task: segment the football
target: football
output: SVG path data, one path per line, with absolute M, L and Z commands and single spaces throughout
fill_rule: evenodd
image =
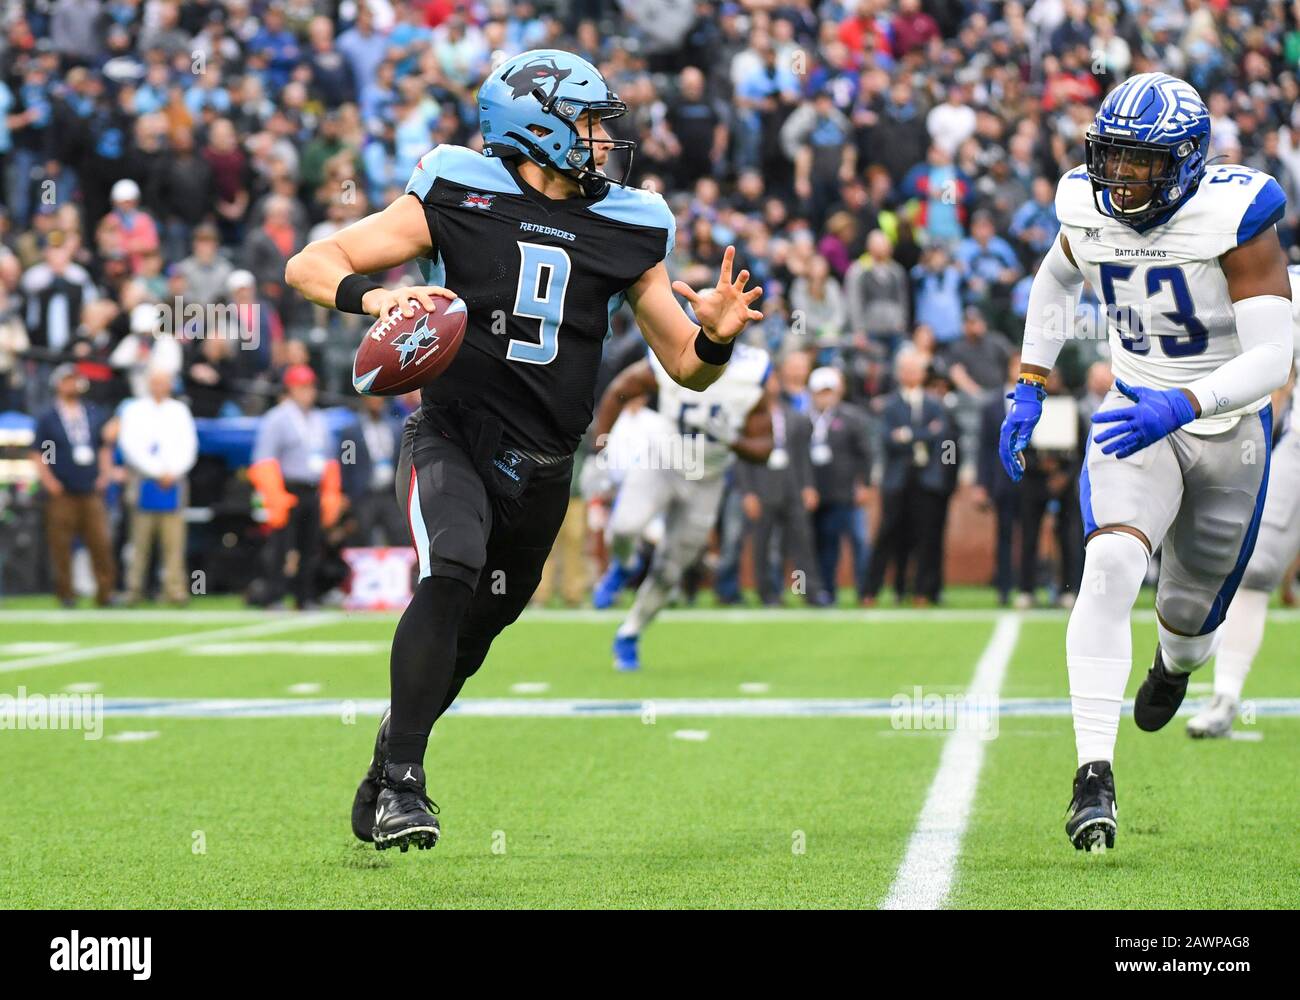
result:
M 414 314 L 409 316 L 398 310 L 375 322 L 366 333 L 354 357 L 352 379 L 355 390 L 362 395 L 387 396 L 400 395 L 422 387 L 438 377 L 453 360 L 462 342 L 467 326 L 467 310 L 463 300 L 435 297 L 436 308 L 431 312 L 417 302 L 413 302 Z

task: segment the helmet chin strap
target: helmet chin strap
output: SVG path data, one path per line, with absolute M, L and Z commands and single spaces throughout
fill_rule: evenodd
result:
M 578 184 L 584 197 L 593 198 L 598 196 L 606 190 L 611 181 L 608 177 L 598 171 L 591 171 L 581 167 L 574 178 Z
M 563 172 L 569 176 L 577 182 L 585 197 L 595 197 L 603 193 L 609 184 L 623 182 L 614 180 L 598 170 L 586 165 L 568 169 Z M 594 152 L 589 159 L 594 161 Z
M 577 183 L 584 197 L 597 197 L 609 183 L 618 183 L 601 173 L 584 167 L 570 168 L 556 167 L 546 156 L 539 144 L 523 140 L 531 146 L 532 154 L 507 146 L 498 146 L 493 148 L 494 154 L 502 158 L 517 157 L 525 158 L 543 168 L 557 171 Z

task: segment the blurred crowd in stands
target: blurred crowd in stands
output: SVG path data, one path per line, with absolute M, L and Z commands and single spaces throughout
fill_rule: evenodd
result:
M 318 571 L 331 526 L 355 541 L 405 544 L 405 526 L 388 497 L 399 424 L 414 401 L 361 401 L 349 392 L 348 370 L 365 319 L 320 309 L 285 288 L 284 264 L 296 250 L 397 198 L 420 156 L 440 142 L 479 146 L 474 91 L 494 62 L 532 47 L 565 47 L 595 62 L 631 110 L 611 131 L 639 142 L 630 180 L 662 192 L 678 218 L 670 274 L 696 286 L 711 284 L 728 243 L 765 289 L 764 320 L 745 335 L 777 356 L 776 402 L 806 420 L 809 446 L 827 405 L 851 408 L 857 470 L 767 497 L 767 487 L 733 486 L 720 513 L 719 595 L 735 600 L 739 545 L 748 534 L 787 553 L 816 548 L 822 591 L 850 578 L 860 600 L 874 601 L 892 567 L 899 596 L 940 600 L 949 502 L 956 493 L 996 516 L 994 584 L 1001 599 L 1028 602 L 1042 584 L 1065 596 L 1077 585 L 1082 550 L 1076 493 L 1085 419 L 1109 382 L 1104 333 L 1069 344 L 1049 391 L 1061 398 L 1055 446 L 1030 455 L 1030 476 L 1017 488 L 1000 475 L 993 450 L 1033 271 L 1058 231 L 1053 197 L 1058 177 L 1083 161 L 1083 134 L 1103 93 L 1129 74 L 1158 69 L 1184 76 L 1204 93 L 1213 115 L 1212 156 L 1269 171 L 1289 195 L 1281 242 L 1294 257 L 1300 172 L 1300 4 L 1190 0 L 745 0 L 741 2 L 602 0 L 186 0 L 11 0 L 0 5 L 0 410 L 31 417 L 56 592 L 73 600 L 66 566 L 73 537 L 94 556 L 97 597 L 187 599 L 185 510 L 200 503 L 213 519 L 258 497 L 272 528 L 294 522 L 287 546 L 262 546 L 258 601 L 313 604 L 331 581 L 289 586 L 277 560 L 298 556 L 291 575 Z M 197 445 L 192 420 L 260 417 L 296 399 L 299 413 L 342 404 L 356 412 L 323 431 L 288 414 L 313 456 L 272 496 Z M 616 315 L 601 386 L 645 349 L 627 314 Z M 590 566 L 548 576 L 542 596 L 581 601 Z M 337 442 L 359 444 L 366 461 L 343 462 L 341 484 L 321 483 Z M 1052 573 L 1044 574 L 1038 544 L 1046 520 L 1055 536 Z M 854 568 L 842 577 L 833 558 L 843 537 Z M 247 465 L 272 445 L 262 426 Z M 128 539 L 136 566 L 114 566 Z M 1095 298 L 1079 304 L 1101 332 Z M 796 504 L 795 525 L 772 505 Z M 413 268 L 383 278 L 419 281 Z M 156 546 L 160 573 L 146 572 Z

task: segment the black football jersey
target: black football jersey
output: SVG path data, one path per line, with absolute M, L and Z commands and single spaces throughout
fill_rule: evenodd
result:
M 610 184 L 602 196 L 556 200 L 547 198 L 520 178 L 513 160 L 486 156 L 458 146 L 440 145 L 423 156 L 406 189 L 422 200 L 432 237 L 431 256 L 418 262 L 428 284 L 447 286 L 467 303 L 468 327 L 458 354 L 446 371 L 422 391 L 425 405 L 445 404 L 459 399 L 502 419 L 505 439 L 514 446 L 543 455 L 572 454 L 592 418 L 598 368 L 612 313 L 620 306 L 626 289 L 671 251 L 675 226 L 667 205 L 657 193 Z

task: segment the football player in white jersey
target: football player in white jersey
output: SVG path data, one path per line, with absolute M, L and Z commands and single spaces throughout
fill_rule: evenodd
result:
M 1158 641 L 1153 664 L 1134 701 L 1133 716 L 1140 730 L 1157 731 L 1176 715 L 1192 672 L 1213 656 L 1224 617 L 1252 554 L 1267 488 L 1271 432 L 1270 394 L 1286 382 L 1291 366 L 1291 288 L 1275 225 L 1285 211 L 1285 197 L 1274 178 L 1238 165 L 1207 166 L 1211 117 L 1194 88 L 1166 74 L 1148 73 L 1127 79 L 1105 98 L 1086 136 L 1087 163 L 1062 177 L 1055 202 L 1062 230 L 1033 279 L 1022 349 L 1021 372 L 1002 431 L 999 453 L 1009 476 L 1020 479 L 1022 450 L 1041 414 L 1043 385 L 1072 329 L 1079 289 L 1086 278 L 1106 304 L 1114 387 L 1094 415 L 1079 490 L 1087 544 L 1084 580 L 1067 629 L 1066 652 L 1078 761 L 1065 833 L 1077 849 L 1113 847 L 1117 827 L 1112 762 L 1132 653 L 1130 614 L 1154 550 L 1163 545 L 1156 599 Z
M 664 434 L 651 461 L 628 470 L 610 515 L 611 565 L 592 596 L 596 607 L 608 607 L 633 571 L 636 548 L 646 528 L 656 517 L 664 517 L 664 533 L 629 615 L 618 631 L 613 646 L 615 669 L 639 669 L 639 637 L 671 595 L 687 569 L 702 555 L 719 511 L 726 471 L 737 455 L 747 461 L 766 462 L 773 448 L 772 426 L 764 400 L 764 386 L 772 365 L 767 351 L 739 344 L 722 376 L 702 392 L 684 388 L 672 380 L 654 355 L 623 370 L 608 387 L 598 407 L 594 430 L 597 449 L 602 446 L 628 398 L 658 392 L 656 408 L 663 419 Z
M 1281 583 L 1284 575 L 1300 553 L 1300 433 L 1293 395 L 1287 421 L 1274 449 L 1269 476 L 1268 491 L 1255 548 L 1224 622 L 1221 642 L 1214 664 L 1214 694 L 1207 706 L 1187 723 L 1187 733 L 1196 738 L 1227 737 L 1238 712 L 1243 685 L 1263 639 L 1270 593 Z M 1296 357 L 1300 360 L 1300 266 L 1289 267 L 1292 298 L 1292 329 Z

